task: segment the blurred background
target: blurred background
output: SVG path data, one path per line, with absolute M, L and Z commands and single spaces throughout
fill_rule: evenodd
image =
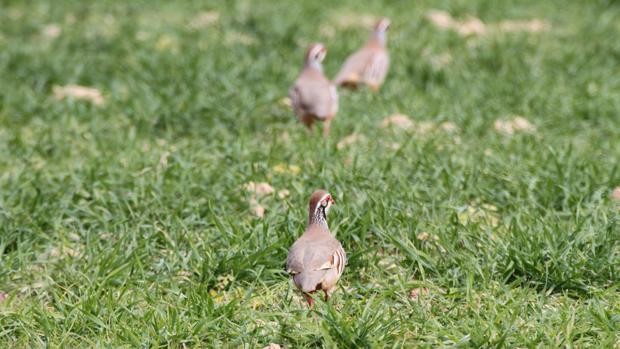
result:
M 326 3 L 311 1 L 5 1 L 0 2 L 0 347 L 83 346 L 262 347 L 272 343 L 286 347 L 531 346 L 617 347 L 620 305 L 619 288 L 620 116 L 620 7 L 617 1 L 383 1 Z M 328 139 L 307 133 L 291 112 L 288 90 L 302 68 L 305 48 L 316 40 L 329 48 L 323 70 L 332 78 L 348 55 L 365 43 L 374 22 L 383 16 L 393 21 L 387 37 L 392 66 L 380 92 L 340 90 L 340 107 Z M 333 301 L 308 312 L 283 271 L 288 246 L 304 231 L 309 193 L 318 188 L 328 189 L 338 202 L 330 214 L 330 226 L 349 254 L 349 263 Z

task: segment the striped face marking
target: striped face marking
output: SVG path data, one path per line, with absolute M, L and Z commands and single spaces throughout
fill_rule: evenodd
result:
M 308 51 L 307 58 L 308 61 L 317 63 L 321 63 L 324 59 L 326 55 L 326 48 L 321 44 L 313 44 Z
M 326 194 L 320 199 L 319 203 L 316 208 L 316 210 L 317 210 L 321 209 L 326 215 L 329 210 L 331 206 L 335 202 L 331 196 L 330 194 Z
M 390 25 L 390 20 L 386 18 L 382 18 L 376 25 L 375 30 L 379 32 L 385 32 L 389 29 Z

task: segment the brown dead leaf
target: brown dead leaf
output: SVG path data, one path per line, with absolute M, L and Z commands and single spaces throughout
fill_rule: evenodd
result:
M 53 247 L 45 253 L 42 255 L 54 258 L 61 258 L 66 256 L 71 257 L 79 257 L 81 253 L 77 250 L 69 247 L 64 246 L 60 247 Z
M 454 133 L 458 132 L 458 127 L 452 122 L 443 122 L 438 125 L 432 121 L 412 121 L 408 116 L 401 114 L 393 114 L 382 121 L 379 127 L 385 128 L 391 126 L 406 130 L 411 130 L 420 136 L 424 136 L 434 132 L 441 131 L 448 133 Z
M 421 241 L 425 241 L 429 239 L 430 235 L 428 232 L 421 232 L 416 235 L 417 239 Z
M 179 43 L 177 38 L 173 36 L 166 34 L 164 34 L 159 37 L 155 44 L 155 48 L 159 51 L 169 51 L 173 53 L 177 53 L 179 49 Z
M 177 272 L 177 276 L 184 279 L 189 279 L 190 276 L 192 276 L 192 272 L 185 270 L 180 270 Z
M 415 132 L 419 135 L 426 135 L 435 130 L 436 126 L 433 122 L 429 121 L 423 121 L 419 122 L 416 122 L 414 128 Z
M 269 184 L 265 182 L 261 182 L 257 183 L 253 182 L 248 182 L 245 186 L 246 190 L 250 192 L 259 197 L 265 196 L 274 193 L 274 188 Z
M 427 296 L 429 293 L 429 289 L 427 288 L 415 288 L 411 290 L 409 294 L 409 298 L 414 301 L 416 301 L 418 300 L 420 296 Z
M 84 100 L 92 103 L 95 105 L 100 106 L 104 104 L 104 99 L 100 91 L 95 88 L 77 85 L 68 85 L 64 86 L 53 86 L 53 91 L 54 97 L 58 100 L 62 100 L 68 98 L 73 98 L 77 100 Z
M 287 96 L 282 98 L 278 101 L 279 104 L 288 108 L 290 108 L 292 107 L 292 103 L 290 97 Z
M 250 303 L 250 307 L 255 310 L 256 310 L 263 307 L 265 304 L 263 300 L 262 299 L 254 298 L 253 298 Z
M 209 294 L 217 305 L 223 302 L 224 300 L 224 295 L 221 294 L 221 293 L 214 289 L 210 289 L 209 292 Z
M 539 19 L 523 20 L 504 20 L 499 22 L 486 24 L 481 20 L 474 16 L 468 16 L 463 20 L 458 20 L 452 17 L 448 12 L 440 10 L 432 10 L 427 13 L 426 18 L 436 27 L 443 30 L 452 30 L 464 37 L 485 35 L 490 32 L 498 32 L 502 33 L 515 32 L 522 32 L 537 33 L 550 29 L 550 24 L 545 21 Z
M 442 10 L 431 10 L 427 12 L 426 17 L 429 21 L 437 27 L 441 29 L 452 29 L 454 25 L 454 20 L 451 15 L 447 12 Z
M 220 17 L 220 13 L 216 11 L 206 11 L 198 13 L 195 17 L 194 16 L 188 25 L 189 29 L 201 29 L 209 26 L 214 24 L 218 22 Z
M 262 348 L 265 349 L 280 349 L 282 348 L 279 344 L 271 343 L 270 344 Z
M 379 266 L 381 270 L 386 271 L 390 271 L 390 270 L 398 268 L 397 262 L 398 263 L 397 259 L 393 256 L 391 255 L 387 255 L 382 258 L 378 261 L 377 266 Z
M 468 16 L 466 20 L 462 21 L 456 22 L 454 28 L 453 28 L 456 32 L 462 36 L 484 35 L 486 33 L 487 29 L 486 25 L 478 18 L 473 16 Z
M 453 133 L 458 132 L 458 127 L 455 123 L 451 122 L 447 121 L 449 122 L 442 122 L 439 126 L 442 130 L 448 133 Z
M 287 165 L 283 163 L 279 163 L 273 167 L 274 172 L 279 173 L 286 173 L 287 171 Z
M 382 144 L 390 149 L 395 150 L 399 150 L 401 148 L 401 144 L 400 144 L 396 142 L 390 142 Z
M 464 20 L 460 21 L 453 18 L 448 12 L 440 10 L 431 10 L 427 13 L 426 17 L 430 22 L 438 28 L 444 30 L 452 30 L 463 36 L 482 35 L 486 33 L 486 25 L 479 19 L 473 16 L 469 16 Z
M 533 132 L 537 129 L 531 122 L 523 117 L 519 116 L 516 116 L 511 119 L 499 119 L 494 122 L 494 127 L 497 132 L 507 135 L 513 135 L 520 132 Z
M 259 218 L 263 218 L 265 214 L 265 208 L 261 205 L 257 203 L 254 205 L 252 205 L 250 209 L 251 209 L 252 214 Z
M 336 146 L 338 150 L 340 150 L 350 146 L 364 139 L 364 137 L 356 133 L 354 133 L 350 135 L 345 137 L 338 142 Z
M 475 223 L 485 224 L 491 227 L 497 227 L 500 223 L 500 218 L 497 207 L 493 205 L 487 204 L 479 204 L 475 202 L 472 202 L 462 211 L 457 214 L 458 219 L 461 224 L 464 225 Z
M 620 186 L 615 188 L 614 188 L 612 192 L 611 197 L 614 201 L 616 201 L 620 202 Z
M 290 191 L 286 189 L 283 189 L 278 191 L 277 196 L 281 199 L 283 199 L 289 196 L 290 195 Z
M 390 126 L 394 126 L 398 128 L 404 129 L 408 129 L 412 127 L 414 125 L 412 121 L 411 121 L 409 117 L 403 114 L 393 114 L 382 121 L 380 125 L 383 129 Z
M 235 31 L 231 31 L 226 33 L 224 39 L 224 43 L 230 46 L 234 45 L 239 44 L 247 46 L 252 45 L 257 43 L 257 39 L 250 35 L 242 32 Z
M 513 128 L 517 131 L 523 131 L 528 132 L 535 131 L 535 126 L 528 120 L 523 117 L 519 116 L 516 116 L 512 121 L 513 125 Z
M 301 168 L 299 166 L 295 165 L 289 165 L 289 172 L 294 175 L 297 175 L 301 172 Z
M 453 60 L 453 59 L 450 53 L 445 52 L 437 55 L 431 55 L 429 58 L 431 65 L 434 69 L 438 70 L 442 69 L 450 64 Z
M 345 29 L 362 27 L 365 28 L 370 28 L 376 23 L 377 19 L 374 15 L 365 14 L 347 13 L 349 14 L 339 14 L 336 18 L 336 24 L 339 29 Z
M 290 143 L 291 140 L 290 135 L 287 131 L 282 131 L 277 138 L 278 142 L 286 144 Z
M 62 32 L 62 28 L 57 24 L 52 23 L 47 25 L 42 28 L 41 34 L 45 37 L 49 39 L 54 39 L 60 36 Z
M 538 19 L 533 19 L 529 20 L 507 20 L 501 21 L 496 25 L 500 31 L 507 32 L 523 32 L 536 33 L 548 30 L 551 26 L 548 22 Z
M 9 295 L 3 292 L 0 292 L 0 303 L 4 302 L 7 298 L 8 296 Z
M 494 123 L 494 127 L 495 129 L 498 133 L 502 133 L 508 135 L 512 135 L 514 134 L 514 130 L 512 126 L 512 123 L 508 120 L 496 120 Z
M 288 165 L 284 163 L 279 163 L 273 167 L 274 172 L 280 174 L 288 174 L 297 175 L 301 172 L 301 168 L 299 166 L 295 165 Z
M 77 242 L 81 241 L 81 236 L 75 233 L 68 233 L 67 238 L 68 236 L 68 239 L 74 242 Z
M 168 159 L 171 154 L 170 152 L 166 151 L 164 151 L 160 156 L 158 164 L 158 169 L 163 169 L 167 168 L 168 164 Z

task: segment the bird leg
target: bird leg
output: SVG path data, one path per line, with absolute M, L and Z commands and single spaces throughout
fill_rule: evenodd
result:
M 330 295 L 328 291 L 324 290 L 323 289 L 324 295 L 324 299 L 326 303 L 329 299 Z
M 310 308 L 313 308 L 314 301 L 311 295 L 307 293 L 303 293 L 303 295 L 305 299 L 308 303 Z
M 329 118 L 325 120 L 323 124 L 323 137 L 327 137 L 329 134 L 330 128 L 331 118 Z

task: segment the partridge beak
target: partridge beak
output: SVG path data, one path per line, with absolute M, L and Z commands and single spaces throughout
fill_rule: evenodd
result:
M 333 196 L 332 198 L 331 195 L 329 199 L 332 205 L 336 203 L 334 199 L 333 200 Z

